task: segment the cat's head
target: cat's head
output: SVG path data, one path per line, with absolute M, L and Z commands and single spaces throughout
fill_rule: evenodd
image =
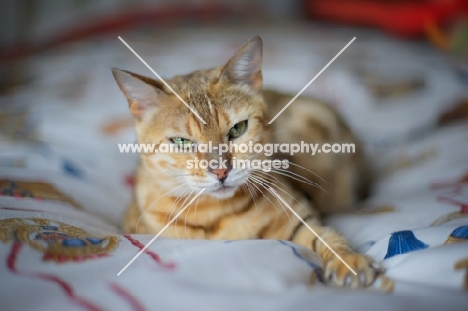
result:
M 135 118 L 139 144 L 153 144 L 166 147 L 170 144 L 185 147 L 204 144 L 213 146 L 212 152 L 161 152 L 141 155 L 144 167 L 158 182 L 162 188 L 173 189 L 178 186 L 172 193 L 176 195 L 182 195 L 188 191 L 198 192 L 205 187 L 205 195 L 220 198 L 228 198 L 233 196 L 247 180 L 251 171 L 233 163 L 237 160 L 263 159 L 263 155 L 239 150 L 230 150 L 221 154 L 215 148 L 220 144 L 227 144 L 231 141 L 236 144 L 265 143 L 268 138 L 266 107 L 262 94 L 262 40 L 258 37 L 254 37 L 243 45 L 224 66 L 206 70 L 197 71 L 165 80 L 178 96 L 162 82 L 125 71 L 113 69 L 113 75 L 128 101 L 131 112 Z M 206 167 L 201 160 L 213 161 L 211 167 Z M 196 112 L 198 116 L 186 106 L 186 104 Z M 185 105 L 178 97 L 184 99 Z

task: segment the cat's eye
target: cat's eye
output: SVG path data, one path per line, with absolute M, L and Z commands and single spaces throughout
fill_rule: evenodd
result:
M 171 138 L 170 141 L 177 145 L 177 146 L 185 149 L 188 148 L 192 147 L 194 143 L 190 140 L 184 138 L 176 137 L 175 138 Z
M 243 134 L 247 128 L 248 121 L 246 120 L 245 120 L 236 124 L 230 129 L 229 133 L 229 137 L 230 139 L 239 137 L 239 136 Z

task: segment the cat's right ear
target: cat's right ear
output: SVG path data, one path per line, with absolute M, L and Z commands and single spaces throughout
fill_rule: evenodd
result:
M 135 118 L 140 118 L 147 112 L 157 108 L 162 99 L 166 94 L 154 85 L 158 82 L 145 77 L 126 71 L 115 68 L 112 68 L 113 75 L 119 87 L 127 99 L 129 104 L 130 111 Z
M 239 85 L 247 85 L 252 90 L 256 92 L 261 92 L 263 82 L 261 68 L 262 70 L 262 53 L 263 45 L 261 37 L 256 36 L 245 43 L 228 62 L 223 68 L 220 79 L 227 79 L 232 83 Z

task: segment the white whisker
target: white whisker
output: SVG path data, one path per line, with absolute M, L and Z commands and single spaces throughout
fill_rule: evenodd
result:
M 140 216 L 135 227 L 135 232 L 139 234 L 138 229 L 139 224 L 142 219 L 144 215 L 155 203 L 168 194 L 172 192 L 178 188 L 187 184 L 188 184 L 188 182 L 177 186 L 173 188 L 169 191 L 165 193 L 152 202 L 145 210 Z

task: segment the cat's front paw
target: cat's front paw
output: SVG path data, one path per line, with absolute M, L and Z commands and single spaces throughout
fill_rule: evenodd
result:
M 326 283 L 336 287 L 359 288 L 367 288 L 374 284 L 379 279 L 380 283 L 378 287 L 381 291 L 389 292 L 393 291 L 393 282 L 384 276 L 384 268 L 368 256 L 362 254 L 350 252 L 340 253 L 340 257 L 356 272 L 356 276 L 337 256 L 334 256 L 325 262 L 324 271 L 324 278 Z

